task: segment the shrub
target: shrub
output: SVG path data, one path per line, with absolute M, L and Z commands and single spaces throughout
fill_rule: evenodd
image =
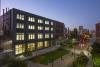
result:
M 84 55 L 80 55 L 73 63 L 73 67 L 85 67 L 88 62 L 89 59 Z

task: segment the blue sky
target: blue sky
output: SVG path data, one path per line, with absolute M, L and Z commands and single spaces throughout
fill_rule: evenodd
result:
M 56 20 L 60 21 L 64 23 L 66 27 L 72 28 L 77 27 L 81 25 L 82 25 L 86 28 L 93 29 L 95 28 L 95 24 L 100 21 L 100 0 L 2 0 L 1 5 L 2 9 L 8 7 L 11 9 L 12 8 L 17 8 L 28 12 L 42 16 Z

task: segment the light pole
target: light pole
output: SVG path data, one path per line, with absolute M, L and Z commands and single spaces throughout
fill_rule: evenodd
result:
M 74 46 L 73 45 L 74 51 L 74 61 L 75 59 L 75 51 L 76 39 L 75 40 L 73 37 L 72 42 Z

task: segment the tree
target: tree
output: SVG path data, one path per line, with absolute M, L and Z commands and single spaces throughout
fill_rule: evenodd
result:
M 7 67 L 27 67 L 27 64 L 23 61 L 19 59 L 14 59 L 16 58 L 8 55 L 6 55 L 0 60 L 1 62 L 2 60 L 1 65 L 7 65 Z
M 92 44 L 92 48 L 93 48 L 91 53 L 94 54 L 100 54 L 100 44 L 95 42 L 93 46 Z
M 27 67 L 27 63 L 26 65 L 25 61 L 19 60 L 14 60 L 12 63 L 8 64 L 8 67 Z

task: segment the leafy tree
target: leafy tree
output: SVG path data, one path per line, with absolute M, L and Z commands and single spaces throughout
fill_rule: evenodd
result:
M 14 60 L 12 63 L 8 64 L 8 67 L 27 67 L 27 65 L 24 61 L 20 60 Z
M 7 67 L 27 67 L 27 64 L 23 61 L 19 59 L 15 59 L 14 57 L 7 55 L 6 55 L 0 60 L 1 62 L 2 60 L 1 65 L 7 65 Z
M 14 57 L 8 56 L 10 55 L 6 55 L 0 60 L 2 61 L 1 64 L 4 65 L 10 63 L 14 60 Z
M 85 67 L 88 62 L 89 59 L 84 55 L 80 55 L 73 63 L 73 67 Z
M 91 53 L 94 54 L 100 54 L 100 44 L 95 42 L 93 46 L 92 44 L 92 48 L 93 48 Z

